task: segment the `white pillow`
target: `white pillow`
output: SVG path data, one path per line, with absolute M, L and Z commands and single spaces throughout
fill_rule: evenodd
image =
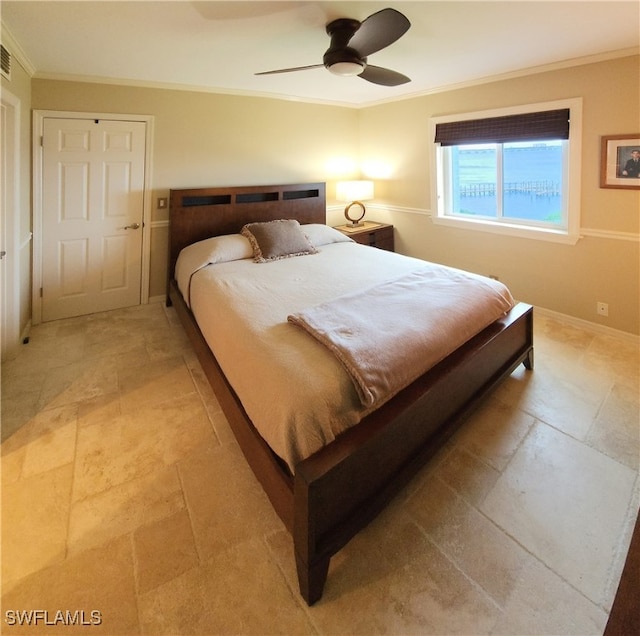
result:
M 337 230 L 329 226 L 322 224 L 305 224 L 301 226 L 303 231 L 307 236 L 314 247 L 317 247 L 333 243 L 346 242 L 354 242 L 351 238 L 343 234 Z
M 231 234 L 212 237 L 190 245 L 181 250 L 176 263 L 175 278 L 186 302 L 190 305 L 189 292 L 190 277 L 197 271 L 207 265 L 245 259 L 253 257 L 253 249 L 248 239 L 239 234 Z

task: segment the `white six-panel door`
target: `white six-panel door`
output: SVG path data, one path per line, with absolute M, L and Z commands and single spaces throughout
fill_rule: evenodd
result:
M 43 125 L 42 206 L 42 320 L 46 321 L 136 305 L 141 302 L 142 248 L 146 123 L 125 121 L 45 118 Z

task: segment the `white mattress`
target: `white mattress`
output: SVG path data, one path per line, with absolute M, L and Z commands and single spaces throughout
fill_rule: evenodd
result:
M 332 300 L 345 294 L 372 287 L 426 267 L 440 268 L 420 260 L 348 242 L 319 246 L 319 253 L 265 263 L 256 263 L 249 257 L 203 266 L 191 276 L 180 275 L 183 296 L 190 298 L 191 308 L 205 338 L 255 426 L 274 452 L 285 461 L 293 472 L 297 463 L 333 440 L 338 435 L 361 420 L 371 409 L 363 407 L 353 382 L 337 358 L 325 347 L 298 327 L 286 321 L 289 315 Z

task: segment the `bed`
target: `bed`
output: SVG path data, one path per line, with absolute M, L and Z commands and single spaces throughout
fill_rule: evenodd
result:
M 422 279 L 440 278 L 440 268 L 330 236 L 334 231 L 326 226 L 325 184 L 322 183 L 171 190 L 168 303 L 174 306 L 252 471 L 292 536 L 300 593 L 310 606 L 321 598 L 331 558 L 384 508 L 390 500 L 448 438 L 460 422 L 492 388 L 522 363 L 527 369 L 533 369 L 533 309 L 524 303 L 512 303 L 475 335 L 464 336 L 463 343 L 382 396 L 357 390 L 347 364 L 327 343 L 315 338 L 298 319 L 315 317 L 317 309 L 349 306 L 348 302 L 362 303 L 369 293 L 393 293 L 399 284 L 428 284 Z M 308 362 L 309 370 L 299 374 L 303 380 L 317 387 L 329 381 L 328 392 L 336 398 L 324 399 L 319 388 L 315 397 L 317 404 L 338 401 L 346 414 L 346 422 L 335 426 L 336 418 L 329 415 L 328 429 L 312 435 L 310 441 L 281 440 L 265 430 L 259 418 L 277 419 L 288 416 L 280 411 L 280 399 L 269 409 L 256 408 L 268 400 L 244 381 L 243 364 L 268 364 L 259 350 L 261 339 L 288 338 L 274 341 L 296 368 Z M 251 223 L 267 223 L 269 228 L 283 221 L 299 226 L 312 247 L 306 255 L 285 259 L 274 258 L 268 264 L 255 264 L 260 246 L 249 240 L 252 250 L 246 251 L 246 240 L 255 238 L 249 230 L 244 239 L 241 230 Z M 235 311 L 235 305 L 256 304 L 257 316 L 246 319 L 247 329 L 264 321 L 262 333 L 256 325 L 255 343 L 229 336 L 227 305 L 207 289 L 198 300 L 197 290 L 209 279 L 224 290 L 237 281 L 241 288 L 235 301 L 229 296 L 229 312 Z M 188 256 L 198 253 L 200 246 L 224 241 L 226 253 L 233 252 L 235 256 L 193 267 L 184 275 Z M 259 300 L 257 290 L 263 276 L 285 277 L 276 279 L 280 290 L 273 303 Z M 323 413 L 315 407 L 304 415 L 304 400 L 293 401 L 290 410 L 321 424 Z M 363 278 L 362 288 L 354 290 L 359 261 L 343 261 L 355 250 L 370 278 Z M 288 286 L 299 285 L 307 296 L 301 300 L 284 292 Z M 310 281 L 322 271 L 323 284 L 310 294 Z M 266 379 L 279 374 L 264 366 L 267 391 L 277 391 Z M 326 280 L 334 280 L 336 298 L 331 298 Z M 350 263 L 342 273 L 336 263 Z M 280 422 L 266 422 L 279 432 Z M 240 359 L 241 367 L 233 368 L 231 360 Z M 504 296 L 496 284 L 483 280 Z M 291 391 L 294 398 L 305 389 Z

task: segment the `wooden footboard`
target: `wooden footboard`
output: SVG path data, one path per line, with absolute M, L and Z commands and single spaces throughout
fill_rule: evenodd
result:
M 521 363 L 531 370 L 533 363 L 533 314 L 531 306 L 519 304 L 504 318 L 493 324 L 356 426 L 343 434 L 334 442 L 297 466 L 294 485 L 294 544 L 302 597 L 311 605 L 321 597 L 330 558 L 383 509 L 389 501 L 447 439 L 462 420 L 491 389 Z
M 453 432 L 456 426 L 495 385 L 523 362 L 529 370 L 533 365 L 533 314 L 531 306 L 519 304 L 505 317 L 494 323 L 357 425 L 344 433 L 332 443 L 297 465 L 294 478 L 260 437 L 209 349 L 174 283 L 169 286 L 169 302 L 174 305 L 241 448 L 277 512 L 292 535 L 301 595 L 310 606 L 321 597 L 331 556 L 339 550 L 383 509 L 389 501 Z

